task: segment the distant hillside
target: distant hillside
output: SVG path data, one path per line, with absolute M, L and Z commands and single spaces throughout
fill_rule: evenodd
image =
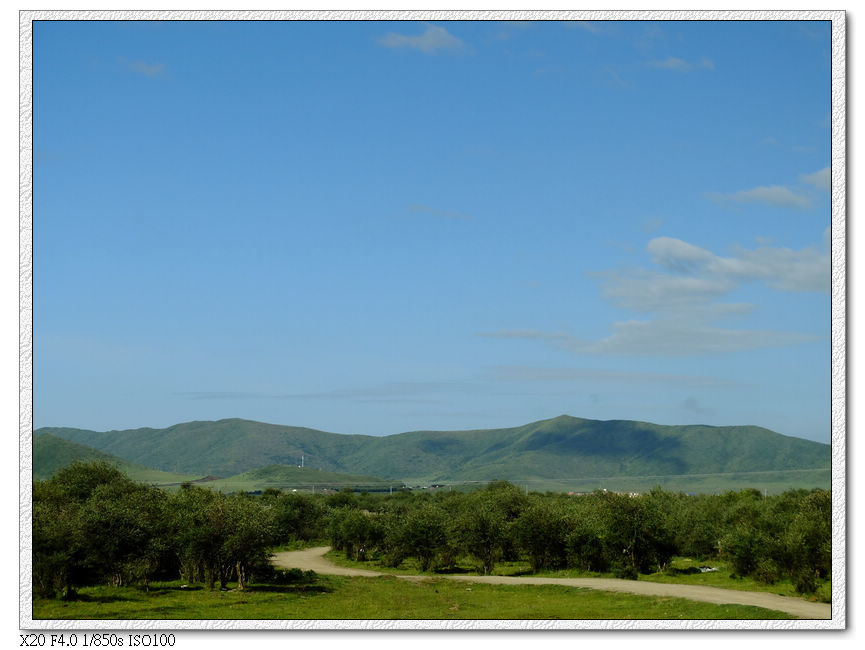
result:
M 829 445 L 783 435 L 758 427 L 667 426 L 626 420 L 600 421 L 562 416 L 513 428 L 463 431 L 422 431 L 383 436 L 343 435 L 303 428 L 281 426 L 237 419 L 179 424 L 165 429 L 143 429 L 104 432 L 51 428 L 40 430 L 141 464 L 172 472 L 228 476 L 271 465 L 298 465 L 302 454 L 309 468 L 330 472 L 392 477 L 412 483 L 491 479 L 528 480 L 628 476 L 653 476 L 723 474 L 830 468 Z
M 64 428 L 45 428 L 37 430 L 37 434 L 44 432 L 75 442 L 148 466 L 171 472 L 210 474 L 226 477 L 270 465 L 298 465 L 304 455 L 308 467 L 324 471 L 355 472 L 343 460 L 364 446 L 379 439 L 373 436 L 340 435 L 304 428 L 281 426 L 239 419 L 228 419 L 214 422 L 201 421 L 179 424 L 163 429 L 144 428 L 132 430 L 101 432 Z M 379 475 L 391 475 L 387 471 Z
M 112 464 L 136 481 L 151 483 L 163 484 L 193 480 L 200 476 L 164 472 L 134 464 L 88 446 L 69 441 L 47 433 L 40 433 L 33 438 L 33 480 L 49 480 L 58 470 L 75 462 L 86 462 L 94 460 L 101 460 Z
M 288 489 L 297 489 L 313 491 L 320 491 L 324 489 L 339 490 L 345 487 L 352 487 L 358 490 L 383 490 L 393 487 L 398 488 L 402 485 L 401 481 L 387 480 L 371 476 L 320 471 L 306 467 L 272 465 L 223 479 L 207 482 L 207 487 L 228 492 L 263 490 L 267 488 Z

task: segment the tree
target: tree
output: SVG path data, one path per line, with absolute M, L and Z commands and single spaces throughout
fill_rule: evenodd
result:
M 511 485 L 497 482 L 482 490 L 472 493 L 466 497 L 459 515 L 456 528 L 460 546 L 472 557 L 479 562 L 479 570 L 485 575 L 490 574 L 497 562 L 501 559 L 510 543 L 508 532 L 509 514 L 517 514 L 517 510 L 510 508 L 513 504 Z
M 397 543 L 401 545 L 403 555 L 411 557 L 415 557 L 418 561 L 421 571 L 428 571 L 434 564 L 439 553 L 445 545 L 447 540 L 447 514 L 442 508 L 435 504 L 427 502 L 409 512 L 403 520 L 399 530 Z
M 532 499 L 530 505 L 522 511 L 512 524 L 512 531 L 519 548 L 528 556 L 533 573 L 543 569 L 559 568 L 567 563 L 567 536 L 573 527 L 563 508 L 551 498 L 538 496 Z
M 60 470 L 48 481 L 34 483 L 34 519 L 33 523 L 34 545 L 34 584 L 39 594 L 71 596 L 76 587 L 95 583 L 107 577 L 115 584 L 121 584 L 122 567 L 128 559 L 129 536 L 136 526 L 135 517 L 116 505 L 125 495 L 140 488 L 114 466 L 104 461 L 75 462 Z
M 673 554 L 672 535 L 664 526 L 661 511 L 651 499 L 641 496 L 632 496 L 605 492 L 601 501 L 603 514 L 605 518 L 605 543 L 607 556 L 612 567 L 622 573 L 623 577 L 636 577 L 636 573 L 650 573 L 659 569 L 669 561 Z
M 82 544 L 83 540 L 78 527 L 80 505 L 60 488 L 57 484 L 48 481 L 33 483 L 33 549 L 32 553 L 34 593 L 43 597 L 72 596 L 75 586 L 86 584 L 86 575 L 83 562 L 84 550 Z
M 285 493 L 270 502 L 270 514 L 273 524 L 276 543 L 283 543 L 296 540 L 311 540 L 321 538 L 325 533 L 322 524 L 325 514 L 324 509 L 319 500 L 306 495 L 293 493 Z
M 173 496 L 171 504 L 171 525 L 174 532 L 173 545 L 179 560 L 181 576 L 190 582 L 203 581 L 208 589 L 214 589 L 216 581 L 224 569 L 223 546 L 227 531 L 227 516 L 225 504 L 225 496 L 219 493 L 201 488 L 190 486 L 179 491 Z
M 247 588 L 251 567 L 266 561 L 269 555 L 267 550 L 274 540 L 272 523 L 260 501 L 243 494 L 230 496 L 225 500 L 226 512 L 226 529 L 220 554 L 223 569 L 221 576 L 235 572 L 238 590 Z

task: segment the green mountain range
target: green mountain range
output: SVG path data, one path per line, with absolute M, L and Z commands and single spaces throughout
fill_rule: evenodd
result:
M 512 428 L 462 431 L 418 431 L 385 436 L 349 435 L 235 419 L 178 424 L 164 429 L 141 429 L 103 432 L 53 427 L 36 430 L 37 440 L 46 434 L 91 447 L 137 464 L 173 473 L 228 477 L 273 465 L 298 466 L 303 456 L 306 467 L 324 472 L 383 477 L 424 485 L 441 482 L 482 481 L 497 478 L 518 481 L 592 480 L 602 477 L 654 477 L 724 475 L 763 473 L 818 472 L 821 482 L 829 480 L 830 445 L 782 435 L 763 428 L 751 426 L 717 427 L 701 425 L 669 426 L 626 420 L 600 421 L 564 416 Z

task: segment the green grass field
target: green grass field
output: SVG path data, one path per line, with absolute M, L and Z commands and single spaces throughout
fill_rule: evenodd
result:
M 689 558 L 675 558 L 671 563 L 671 568 L 679 570 L 672 574 L 663 572 L 639 576 L 639 580 L 643 581 L 676 584 L 698 585 L 745 591 L 763 592 L 815 601 L 831 602 L 831 583 L 827 581 L 820 585 L 816 595 L 804 595 L 797 593 L 789 578 L 772 584 L 762 583 L 751 577 L 731 577 L 731 570 L 726 563 L 718 561 L 696 561 Z M 349 560 L 343 552 L 329 551 L 325 557 L 339 566 L 364 569 L 399 575 L 426 575 L 432 577 L 436 575 L 435 571 L 421 572 L 419 567 L 413 559 L 407 559 L 397 568 L 387 567 L 375 558 L 364 562 Z M 492 575 L 511 576 L 539 576 L 559 578 L 614 578 L 612 573 L 589 572 L 570 569 L 532 573 L 528 562 L 501 562 L 495 566 Z M 478 571 L 469 560 L 458 563 L 457 572 L 466 575 L 477 575 Z M 703 573 L 690 573 L 687 569 L 707 565 L 718 569 L 718 571 Z
M 32 618 L 55 620 L 82 619 L 126 620 L 213 619 L 315 620 L 385 620 L 518 619 L 535 620 L 550 619 L 573 620 L 787 619 L 794 618 L 785 613 L 747 606 L 709 604 L 674 598 L 652 597 L 557 586 L 463 584 L 443 579 L 408 581 L 389 576 L 378 578 L 348 578 L 333 576 L 320 576 L 314 583 L 303 585 L 254 585 L 247 591 L 208 591 L 201 588 L 181 589 L 179 582 L 154 584 L 149 592 L 139 588 L 94 587 L 81 589 L 77 601 L 35 599 Z
M 202 486 L 226 492 L 246 491 L 250 492 L 272 488 L 288 491 L 292 490 L 309 493 L 326 489 L 333 491 L 338 491 L 347 486 L 362 490 L 371 490 L 386 491 L 390 488 L 399 489 L 402 484 L 398 481 L 363 475 L 321 471 L 314 469 L 280 465 L 272 465 L 237 475 L 203 483 Z
M 752 488 L 773 496 L 792 489 L 831 489 L 831 469 L 815 469 L 713 474 L 685 476 L 623 477 L 577 480 L 547 480 L 527 483 L 529 491 L 580 492 L 589 492 L 599 489 L 621 492 L 631 492 L 646 493 L 659 486 L 666 491 L 699 494 L 719 494 L 729 491 L 735 491 Z

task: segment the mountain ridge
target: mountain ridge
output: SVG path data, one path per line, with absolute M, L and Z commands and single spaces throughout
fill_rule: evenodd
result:
M 830 464 L 830 445 L 787 436 L 757 426 L 663 425 L 631 420 L 593 420 L 564 415 L 509 428 L 442 431 L 420 430 L 382 436 L 331 433 L 314 429 L 270 424 L 237 418 L 181 423 L 162 429 L 147 428 L 101 432 L 78 429 L 47 427 L 36 430 L 36 436 L 47 433 L 88 446 L 138 464 L 169 472 L 231 476 L 270 465 L 298 465 L 302 455 L 308 466 L 324 471 L 399 478 L 412 481 L 485 480 L 496 478 L 545 479 L 582 476 L 681 475 L 827 468 Z

